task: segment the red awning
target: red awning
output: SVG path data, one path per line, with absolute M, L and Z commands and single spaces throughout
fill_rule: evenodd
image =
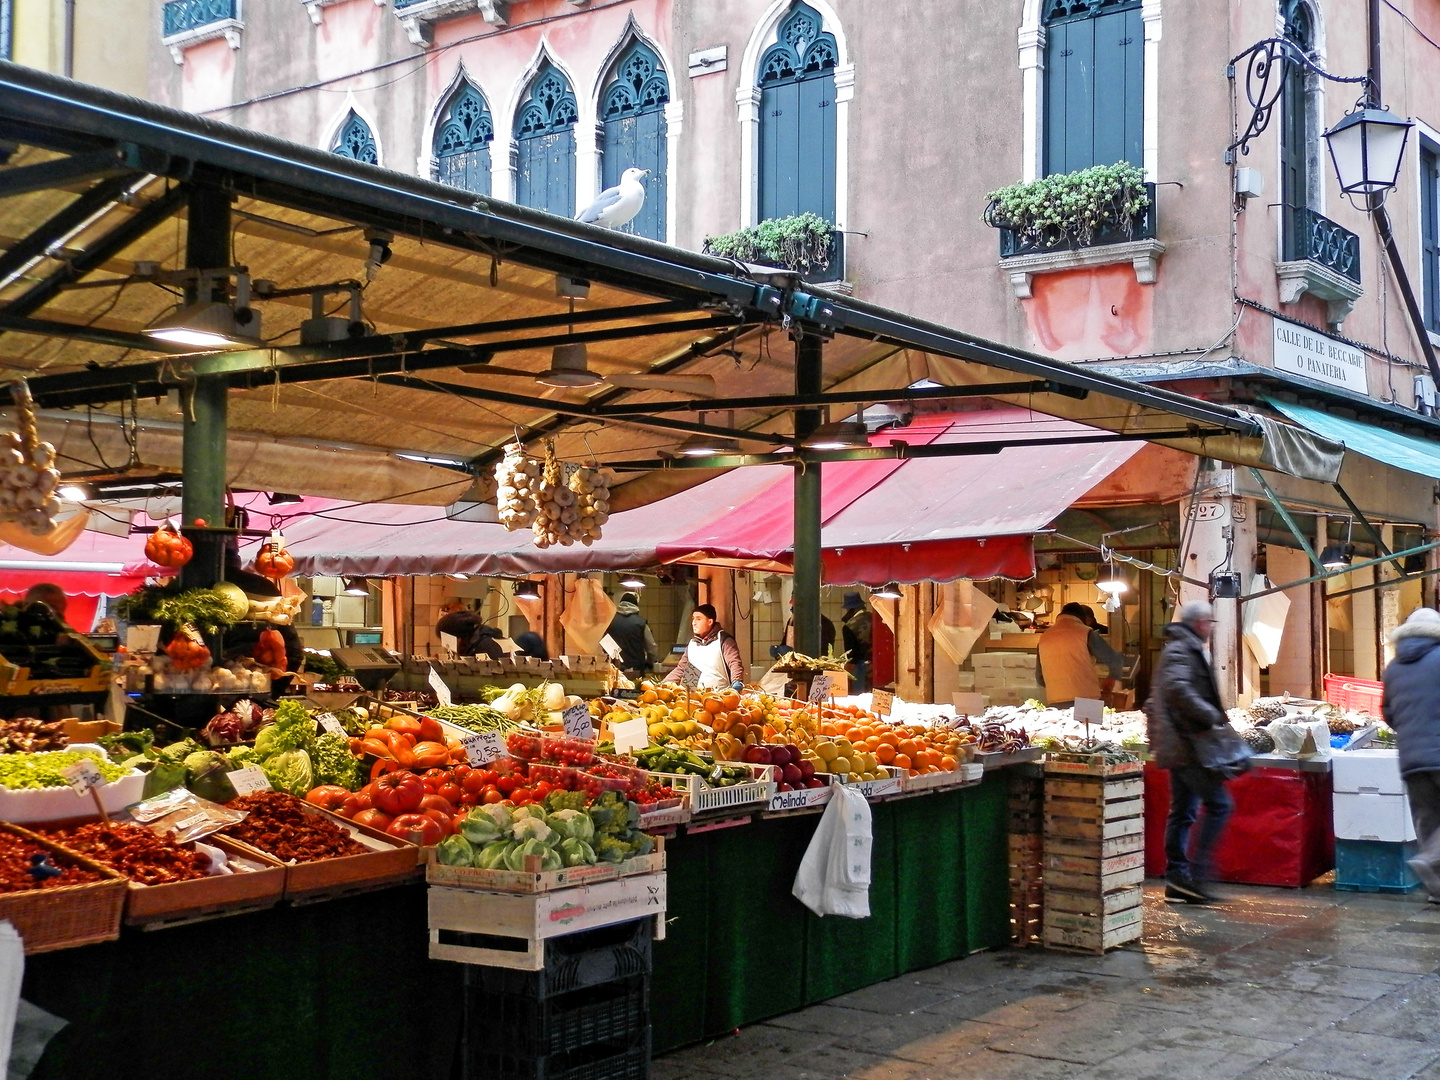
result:
M 1032 535 L 1140 451 L 1144 444 L 1107 442 L 1100 436 L 1095 443 L 1054 446 L 1009 446 L 998 453 L 976 456 L 826 464 L 822 473 L 822 576 L 830 584 L 938 581 L 1000 577 L 1024 579 L 1034 575 Z M 702 562 L 765 570 L 789 570 L 793 560 L 793 505 L 790 485 L 771 487 L 733 514 L 658 548 L 664 561 Z M 911 427 L 883 432 L 871 442 L 903 441 L 911 445 L 1031 440 L 1092 435 L 1093 429 L 1019 409 L 997 409 L 933 417 Z

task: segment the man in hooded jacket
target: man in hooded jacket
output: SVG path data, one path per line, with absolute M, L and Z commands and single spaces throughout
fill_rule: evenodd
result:
M 648 623 L 640 612 L 637 595 L 633 592 L 625 592 L 618 601 L 616 613 L 606 631 L 621 651 L 621 666 L 626 675 L 632 678 L 638 677 L 650 671 L 660 660 L 659 648 Z
M 1395 658 L 1383 672 L 1382 719 L 1397 732 L 1400 771 L 1404 780 L 1419 847 L 1416 857 L 1408 863 L 1425 886 L 1431 903 L 1440 903 L 1440 647 L 1440 614 L 1431 608 L 1418 608 L 1390 636 L 1396 647 Z
M 1225 787 L 1226 779 L 1220 772 L 1201 766 L 1194 750 L 1193 735 L 1229 724 L 1206 649 L 1214 624 L 1213 608 L 1203 600 L 1183 604 L 1177 621 L 1165 627 L 1165 642 L 1145 709 L 1151 750 L 1156 765 L 1170 771 L 1171 805 L 1165 834 L 1167 863 L 1165 898 L 1190 903 L 1208 903 L 1214 898 L 1197 883 L 1209 875 L 1213 850 L 1232 810 L 1234 802 Z M 1192 859 L 1188 853 L 1190 834 L 1202 803 L 1205 811 Z

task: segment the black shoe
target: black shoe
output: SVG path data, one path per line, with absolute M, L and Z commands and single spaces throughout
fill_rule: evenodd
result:
M 1193 881 L 1169 879 L 1166 883 L 1165 890 L 1165 899 L 1194 904 L 1201 905 L 1213 902 L 1215 898 L 1198 887 Z

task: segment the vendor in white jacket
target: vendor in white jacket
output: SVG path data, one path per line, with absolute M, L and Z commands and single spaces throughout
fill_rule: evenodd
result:
M 701 689 L 714 689 L 727 686 L 739 691 L 744 685 L 745 669 L 735 638 L 721 628 L 716 620 L 716 611 L 712 605 L 703 604 L 695 607 L 691 615 L 692 637 L 686 648 L 685 655 L 666 677 L 664 681 L 673 681 Z

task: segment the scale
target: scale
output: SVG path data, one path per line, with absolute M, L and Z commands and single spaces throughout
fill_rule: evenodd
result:
M 353 671 L 359 684 L 372 693 L 377 693 L 386 686 L 394 675 L 400 671 L 401 665 L 390 653 L 378 646 L 354 646 L 330 650 L 330 656 Z

